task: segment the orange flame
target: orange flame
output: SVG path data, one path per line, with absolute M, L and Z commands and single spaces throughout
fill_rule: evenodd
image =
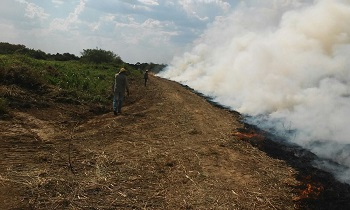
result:
M 294 201 L 296 201 L 307 198 L 316 199 L 324 189 L 324 188 L 321 184 L 313 183 L 315 184 L 307 183 L 305 189 L 301 191 L 300 196 L 293 198 Z
M 235 132 L 231 135 L 233 135 L 239 138 L 240 139 L 247 139 L 256 138 L 263 139 L 263 136 L 259 134 L 255 133 L 247 133 Z

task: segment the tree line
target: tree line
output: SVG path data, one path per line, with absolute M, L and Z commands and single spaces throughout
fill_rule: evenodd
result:
M 4 42 L 0 42 L 0 54 L 17 54 L 26 55 L 33 58 L 43 60 L 67 61 L 72 60 L 79 60 L 80 58 L 74 54 L 66 53 L 61 54 L 59 53 L 54 54 L 46 53 L 40 50 L 30 49 L 25 46 L 26 45 L 18 44 L 12 44 Z
M 96 48 L 97 49 L 83 49 L 80 57 L 73 54 L 67 53 L 60 54 L 60 53 L 53 54 L 42 52 L 44 51 L 27 48 L 25 45 L 19 44 L 12 44 L 5 42 L 0 42 L 0 54 L 17 54 L 26 55 L 35 59 L 43 60 L 64 61 L 79 61 L 83 62 L 96 64 L 107 63 L 121 64 L 125 63 L 121 58 L 121 57 L 114 53 L 114 52 Z M 165 64 L 143 63 L 137 62 L 136 64 L 128 64 L 137 69 L 143 71 L 147 69 L 156 73 L 157 73 L 167 66 Z

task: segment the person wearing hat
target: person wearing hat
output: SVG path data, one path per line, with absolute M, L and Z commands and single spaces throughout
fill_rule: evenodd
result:
M 145 87 L 148 79 L 148 70 L 146 70 L 144 74 L 144 85 Z
M 114 91 L 113 89 L 114 94 L 113 101 L 113 110 L 115 115 L 117 115 L 121 113 L 122 106 L 124 97 L 125 95 L 125 91 L 129 96 L 128 78 L 127 80 L 126 72 L 127 72 L 125 68 L 121 68 L 119 72 L 120 73 L 115 74 L 114 87 Z

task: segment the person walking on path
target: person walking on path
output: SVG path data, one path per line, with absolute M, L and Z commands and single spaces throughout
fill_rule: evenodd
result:
M 114 88 L 113 90 L 114 94 L 113 101 L 113 105 L 114 115 L 117 115 L 121 113 L 122 106 L 124 97 L 126 92 L 129 97 L 129 93 L 128 80 L 126 74 L 126 69 L 122 68 L 121 68 L 119 72 L 120 73 L 115 74 L 114 84 Z
M 148 78 L 148 70 L 146 70 L 144 74 L 144 86 L 146 86 Z

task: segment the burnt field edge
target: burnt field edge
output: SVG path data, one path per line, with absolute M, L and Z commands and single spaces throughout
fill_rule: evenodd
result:
M 179 83 L 177 83 L 186 89 L 203 98 L 212 105 L 218 108 L 223 109 L 233 114 L 238 116 L 244 127 L 238 130 L 239 132 L 247 134 L 255 134 L 253 135 L 246 135 L 242 139 L 265 153 L 272 158 L 282 160 L 297 171 L 296 180 L 300 182 L 300 185 L 296 186 L 295 189 L 300 195 L 298 198 L 294 199 L 299 209 L 318 209 L 322 210 L 335 209 L 350 209 L 350 185 L 338 181 L 331 173 L 315 167 L 313 164 L 314 161 L 321 160 L 315 154 L 297 145 L 288 143 L 286 140 L 271 133 L 263 130 L 257 126 L 245 122 L 245 118 L 242 114 L 216 102 L 210 97 L 203 94 L 186 85 Z

